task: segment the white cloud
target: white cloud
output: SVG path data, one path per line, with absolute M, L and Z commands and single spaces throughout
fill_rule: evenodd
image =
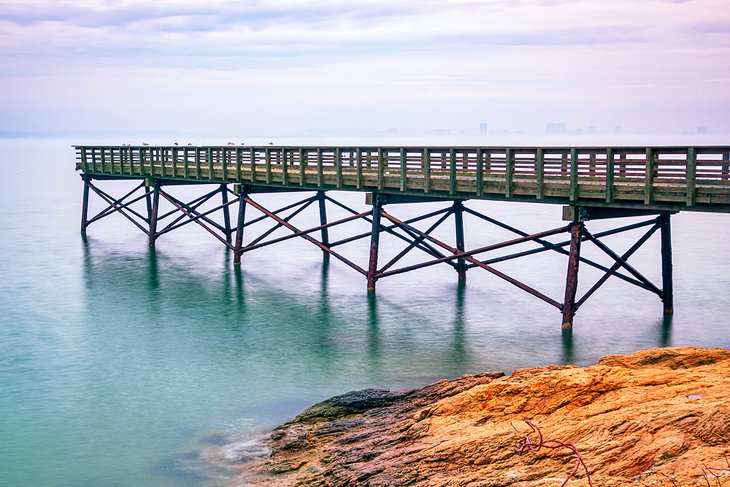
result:
M 66 114 L 69 125 L 82 128 L 91 123 L 111 128 L 175 126 L 220 130 L 235 127 L 250 131 L 266 125 L 267 130 L 297 130 L 311 126 L 347 126 L 372 129 L 396 125 L 462 124 L 466 127 L 487 119 L 496 124 L 543 126 L 544 120 L 562 118 L 569 122 L 630 126 L 634 109 L 650 120 L 652 107 L 665 105 L 654 120 L 665 123 L 668 109 L 688 119 L 701 119 L 707 106 L 729 107 L 725 84 L 715 81 L 730 78 L 728 18 L 723 0 L 699 0 L 684 3 L 660 1 L 464 1 L 414 1 L 402 6 L 384 1 L 323 1 L 293 0 L 240 2 L 222 1 L 191 2 L 162 0 L 150 4 L 136 1 L 36 1 L 3 2 L 0 12 L 0 103 L 14 113 L 24 113 L 27 128 L 42 128 Z M 12 129 L 20 118 L 4 117 L 0 129 Z

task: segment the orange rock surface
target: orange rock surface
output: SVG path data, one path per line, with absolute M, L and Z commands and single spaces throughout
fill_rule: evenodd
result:
M 539 428 L 545 440 L 556 440 L 574 445 L 587 465 L 588 476 L 582 467 L 566 485 L 587 487 L 589 476 L 594 486 L 730 486 L 730 350 L 687 348 L 652 349 L 625 356 L 607 356 L 591 367 L 557 366 L 515 370 L 511 376 L 494 373 L 467 375 L 454 380 L 440 381 L 421 389 L 398 392 L 371 390 L 350 393 L 319 403 L 271 433 L 266 442 L 271 456 L 243 467 L 243 485 L 386 486 L 561 486 L 578 463 L 574 452 L 562 447 L 517 453 L 522 438 L 537 444 L 539 437 L 524 421 L 529 420 Z

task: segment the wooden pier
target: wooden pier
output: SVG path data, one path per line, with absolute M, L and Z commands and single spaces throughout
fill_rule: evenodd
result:
M 233 251 L 236 265 L 244 253 L 298 236 L 318 246 L 326 257 L 335 257 L 365 277 L 368 291 L 374 291 L 377 279 L 442 263 L 452 266 L 463 282 L 469 269 L 481 268 L 558 308 L 563 316 L 563 327 L 571 328 L 575 311 L 610 277 L 615 277 L 659 295 L 668 314 L 673 308 L 670 215 L 679 211 L 730 212 L 730 146 L 672 147 L 312 147 L 274 146 L 252 147 L 230 146 L 76 146 L 76 166 L 84 180 L 82 232 L 93 222 L 118 212 L 148 235 L 150 246 L 162 235 L 191 222 L 200 225 Z M 471 199 L 531 202 L 563 205 L 567 225 L 530 235 L 467 207 L 464 203 Z M 546 251 L 558 252 L 568 257 L 565 293 L 562 303 L 492 267 L 494 263 Z M 513 240 L 474 249 L 465 247 L 463 215 L 467 213 L 517 234 Z M 657 231 L 661 232 L 662 284 L 655 285 L 628 263 L 629 257 Z M 385 210 L 386 204 L 451 201 L 451 207 L 403 222 Z M 252 194 L 301 191 L 315 193 L 298 202 L 273 211 L 253 200 Z M 601 237 L 645 227 L 647 232 L 624 255 L 618 255 L 601 241 Z M 586 220 L 645 215 L 649 219 L 595 235 L 587 230 Z M 384 231 L 406 242 L 408 247 L 385 265 L 378 265 L 380 235 Z M 365 192 L 373 209 L 361 213 L 342 204 L 326 193 L 331 190 Z M 359 265 L 335 250 L 338 245 L 369 237 L 369 258 L 366 265 Z M 329 229 L 361 218 L 369 222 L 371 230 L 334 243 L 329 238 Z M 579 264 L 589 265 L 604 271 L 604 276 L 582 297 L 576 296 Z M 173 185 L 215 185 L 194 201 L 180 201 L 164 189 Z M 314 203 L 319 208 L 320 226 L 299 230 L 289 220 Z M 592 242 L 615 262 L 607 267 L 580 256 L 581 243 Z M 138 180 L 136 186 L 119 198 L 100 189 L 99 181 Z M 273 229 L 244 244 L 244 229 L 267 218 L 275 223 Z M 454 241 L 452 245 L 430 236 L 433 230 L 452 216 L 454 223 Z M 528 242 L 536 243 L 536 249 L 483 260 L 480 255 Z M 422 263 L 395 268 L 397 261 L 416 248 L 431 257 Z M 88 206 L 90 190 L 109 206 L 90 219 Z M 327 203 L 344 208 L 351 216 L 335 221 L 327 221 Z M 427 230 L 418 229 L 414 223 L 438 216 L 438 221 Z M 290 236 L 266 240 L 273 231 L 283 227 L 291 231 Z M 220 205 L 203 212 L 200 206 L 220 196 Z M 175 208 L 160 214 L 160 196 Z M 257 210 L 263 216 L 246 220 L 246 207 Z M 565 242 L 552 243 L 546 237 L 567 234 Z M 222 213 L 222 222 L 214 220 L 213 213 Z M 231 206 L 239 209 L 232 219 Z

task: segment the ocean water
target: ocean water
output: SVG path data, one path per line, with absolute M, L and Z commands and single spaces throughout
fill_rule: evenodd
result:
M 144 235 L 118 214 L 91 225 L 85 239 L 79 233 L 82 182 L 75 172 L 71 144 L 96 141 L 49 139 L 1 139 L 0 144 L 0 486 L 214 486 L 229 483 L 234 473 L 224 467 L 254 437 L 325 397 L 367 387 L 406 388 L 465 373 L 569 363 L 588 365 L 605 355 L 658 346 L 689 345 L 730 348 L 728 320 L 730 285 L 730 215 L 683 212 L 673 217 L 675 312 L 671 319 L 663 318 L 658 297 L 615 279 L 610 280 L 577 313 L 573 335 L 562 334 L 560 312 L 486 272 L 470 269 L 466 286 L 458 286 L 453 268 L 437 266 L 380 280 L 376 297 L 366 295 L 364 278 L 337 260 L 324 263 L 319 249 L 299 239 L 247 253 L 240 269 L 233 268 L 231 253 L 196 224 L 160 237 L 155 249 L 149 249 Z M 531 204 L 470 202 L 466 205 L 531 233 L 561 226 L 561 207 Z M 560 301 L 565 277 L 565 256 L 545 254 L 497 266 Z M 629 261 L 657 283 L 660 280 L 658 234 Z M 504 230 L 466 218 L 469 247 L 510 238 Z M 443 207 L 443 203 L 387 206 L 393 215 L 405 218 Z M 343 252 L 362 266 L 366 264 L 367 240 L 343 247 Z M 297 194 L 256 195 L 270 209 L 296 200 Z M 383 236 L 381 264 L 404 247 L 399 241 Z M 335 198 L 363 212 L 366 208 L 362 194 L 333 194 Z M 632 245 L 638 232 L 605 240 L 620 253 Z M 579 288 L 586 290 L 601 274 L 582 265 Z M 318 225 L 317 211 L 304 212 L 292 222 L 301 227 Z M 116 196 L 131 188 L 127 183 L 99 183 Z M 366 228 L 354 226 L 333 231 L 333 239 Z M 452 226 L 446 225 L 433 234 L 451 242 Z M 596 250 L 585 244 L 583 254 L 608 263 Z M 594 233 L 617 223 L 588 222 Z M 196 188 L 172 188 L 176 195 L 196 194 Z M 403 262 L 417 262 L 417 253 Z

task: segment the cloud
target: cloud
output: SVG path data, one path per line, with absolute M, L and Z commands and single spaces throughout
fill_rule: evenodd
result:
M 572 106 L 575 112 L 592 103 L 603 106 L 605 111 L 626 104 L 650 99 L 657 106 L 678 100 L 726 103 L 723 83 L 704 81 L 730 78 L 726 49 L 730 19 L 722 0 L 696 0 L 688 2 L 616 0 L 420 0 L 405 2 L 378 0 L 253 0 L 238 2 L 228 0 L 143 2 L 136 0 L 20 0 L 5 2 L 0 10 L 0 105 L 32 105 L 41 118 L 45 106 L 96 114 L 98 101 L 123 120 L 125 107 L 139 102 L 141 114 L 148 107 L 201 99 L 192 110 L 205 110 L 205 104 L 231 106 L 231 99 L 246 99 L 235 108 L 244 112 L 257 99 L 261 113 L 281 102 L 293 119 L 312 117 L 311 101 L 330 107 L 397 107 L 405 113 L 423 113 L 419 106 L 438 106 L 438 113 L 467 113 L 469 109 L 521 113 L 520 103 L 544 107 L 547 114 Z M 177 112 L 171 123 L 183 117 Z M 651 89 L 628 89 L 648 85 Z
M 715 21 L 713 22 L 703 22 L 697 23 L 691 26 L 690 29 L 692 32 L 704 34 L 730 34 L 730 21 Z

